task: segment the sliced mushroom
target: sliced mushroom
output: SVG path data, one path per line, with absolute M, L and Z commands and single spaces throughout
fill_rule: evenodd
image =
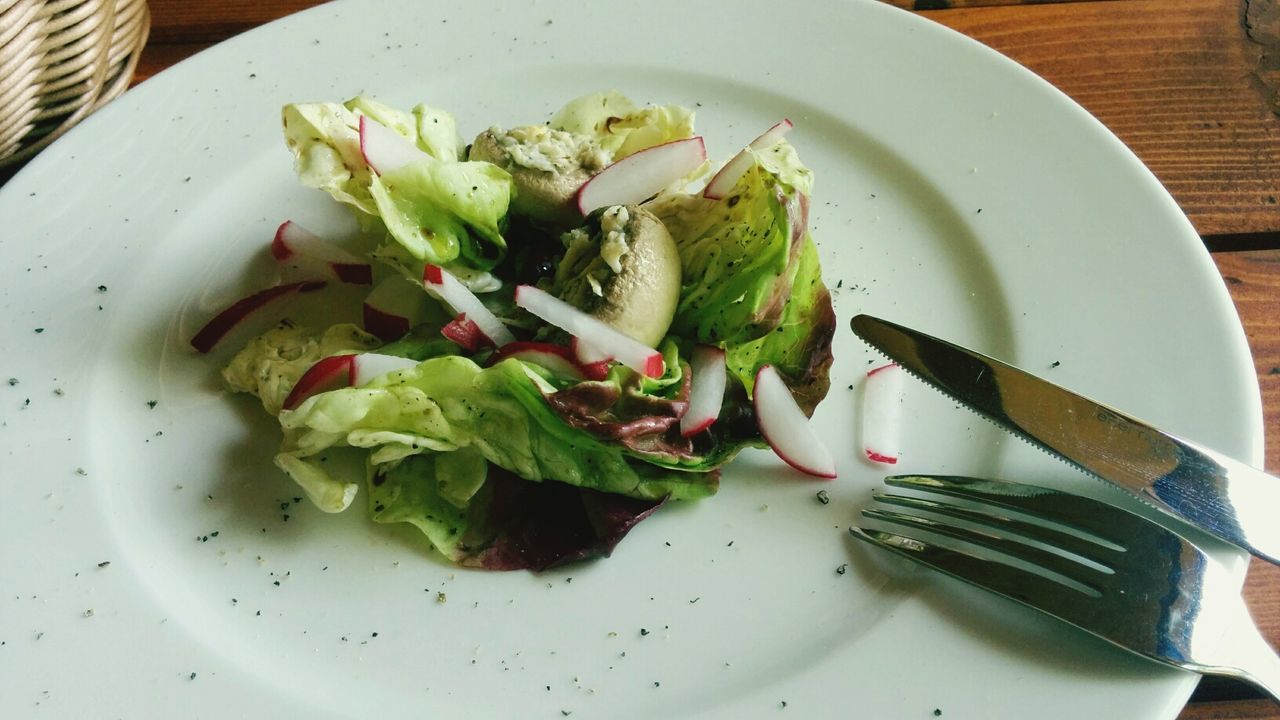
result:
M 573 198 L 589 177 L 609 162 L 609 156 L 591 138 L 541 126 L 522 126 L 506 131 L 492 128 L 480 134 L 471 145 L 469 159 L 490 162 L 507 170 L 512 176 L 516 191 L 510 207 L 515 213 L 565 228 L 582 221 Z
M 661 221 L 651 213 L 635 205 L 605 207 L 589 216 L 587 226 L 566 234 L 570 245 L 556 272 L 555 287 L 560 297 L 641 342 L 654 347 L 665 337 L 674 316 L 679 299 L 682 277 L 680 260 L 675 242 Z

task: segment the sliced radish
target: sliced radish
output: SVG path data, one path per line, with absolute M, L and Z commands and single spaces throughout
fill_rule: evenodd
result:
M 862 431 L 864 450 L 867 458 L 871 461 L 886 464 L 897 464 L 899 457 L 899 449 L 903 391 L 906 373 L 897 363 L 889 363 L 869 370 L 866 375 L 862 408 Z
M 362 115 L 359 119 L 359 136 L 361 153 L 367 165 L 379 176 L 393 171 L 427 157 L 426 153 L 419 149 L 409 140 L 378 122 Z
M 584 183 L 577 193 L 577 207 L 584 216 L 601 207 L 639 203 L 693 171 L 707 159 L 704 141 L 699 135 L 650 147 L 632 154 L 606 167 Z
M 403 337 L 414 326 L 422 321 L 426 311 L 426 296 L 422 286 L 402 276 L 397 275 L 384 280 L 367 296 L 363 304 L 363 321 L 364 329 L 381 339 L 390 342 Z
M 451 321 L 441 328 L 441 332 L 445 337 L 456 343 L 469 352 L 475 352 L 481 349 L 492 345 L 491 341 L 475 322 L 469 319 L 465 313 L 460 313 Z
M 307 399 L 317 394 L 347 387 L 359 387 L 380 376 L 395 371 L 415 367 L 420 363 L 414 359 L 375 353 L 333 355 L 323 358 L 310 367 L 295 384 L 281 407 L 286 410 L 294 409 Z
M 796 469 L 811 475 L 826 478 L 836 478 L 835 464 L 832 455 L 813 431 L 808 419 L 795 401 L 790 389 L 771 365 L 765 365 L 758 370 L 755 378 L 753 404 L 759 428 L 764 438 L 779 457 Z
M 702 193 L 705 198 L 718 200 L 726 197 L 742 176 L 751 166 L 753 159 L 750 151 L 760 151 L 771 147 L 780 141 L 793 127 L 793 123 L 788 119 L 784 119 L 771 127 L 752 141 L 725 164 L 710 181 Z
M 578 363 L 572 350 L 565 346 L 542 342 L 525 342 L 517 341 L 506 345 L 494 354 L 490 361 L 491 365 L 512 357 L 541 366 L 558 376 L 576 380 L 599 380 L 604 378 L 606 374 L 600 370 L 607 370 L 606 365 L 583 366 Z
M 571 338 L 569 347 L 577 364 L 581 367 L 589 379 L 597 380 L 604 379 L 607 375 L 610 362 L 614 360 L 612 356 L 597 349 L 575 336 Z
M 584 364 L 607 363 L 615 358 L 579 338 L 575 336 L 570 341 L 570 348 L 573 352 L 577 362 Z
M 326 286 L 326 282 L 321 280 L 310 280 L 277 285 L 263 290 L 241 299 L 225 309 L 213 318 L 194 335 L 190 342 L 193 348 L 202 353 L 208 353 L 230 331 L 255 311 L 274 301 L 296 293 L 316 291 Z
M 296 408 L 306 399 L 316 394 L 350 386 L 354 354 L 346 354 L 326 357 L 318 361 L 308 369 L 296 383 L 282 405 L 284 410 L 291 410 Z
M 681 417 L 680 430 L 682 436 L 689 437 L 705 430 L 715 423 L 720 413 L 727 381 L 725 350 L 717 347 L 699 344 L 693 349 L 690 362 L 691 368 L 691 383 L 689 403 L 686 413 Z
M 292 220 L 281 223 L 274 236 L 270 251 L 278 262 L 294 264 L 306 271 L 318 270 L 342 282 L 354 284 L 372 284 L 372 267 L 370 263 L 347 251 L 323 239 Z
M 481 300 L 453 275 L 439 266 L 429 264 L 424 267 L 423 280 L 424 286 L 434 296 L 450 307 L 455 314 L 463 314 L 480 329 L 493 345 L 500 347 L 516 339 L 502 322 L 483 304 Z
M 648 377 L 661 377 L 666 369 L 661 353 L 651 348 L 563 301 L 533 286 L 521 285 L 515 289 L 515 303 L 534 315 L 580 339 L 597 351 Z
M 361 387 L 373 379 L 391 372 L 412 368 L 418 365 L 419 361 L 410 358 L 376 353 L 364 353 L 353 356 L 351 363 L 349 380 L 351 387 Z

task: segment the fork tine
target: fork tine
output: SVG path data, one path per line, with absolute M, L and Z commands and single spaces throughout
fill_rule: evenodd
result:
M 968 583 L 1074 623 L 1081 604 L 1097 602 L 1090 597 L 1058 582 L 1005 564 L 918 539 L 880 530 L 850 527 L 849 531 L 853 537 L 888 550 Z
M 909 488 L 954 497 L 975 500 L 990 505 L 1022 511 L 1030 515 L 1059 519 L 1055 523 L 1096 539 L 1118 551 L 1130 546 L 1135 538 L 1125 529 L 1139 527 L 1131 522 L 1131 515 L 1124 510 L 1087 498 L 1029 485 L 961 476 L 927 475 L 903 475 L 886 477 L 885 484 L 894 487 Z
M 915 516 L 876 506 L 863 510 L 863 516 L 889 524 L 891 530 L 849 527 L 852 537 L 886 549 L 968 583 L 1033 607 L 1139 654 L 1180 667 L 1220 673 L 1221 663 L 1214 662 L 1213 646 L 1224 643 L 1224 603 L 1239 602 L 1238 586 L 1195 545 L 1160 525 L 1097 501 L 1051 490 L 997 481 L 892 477 L 894 486 L 952 490 L 947 494 L 971 501 L 993 497 L 1014 501 L 999 503 L 1036 518 L 1046 517 L 1074 529 L 1076 518 L 1110 517 L 1117 525 L 1106 536 L 1131 539 L 1111 555 L 1113 575 L 1056 553 L 1048 531 L 1037 524 L 1025 523 L 1026 538 L 1038 545 L 1024 545 L 1016 535 L 993 535 L 984 531 L 993 526 L 1003 532 L 1001 519 L 973 518 L 978 530 L 949 525 L 948 517 L 983 513 L 966 509 L 935 511 L 937 519 Z M 944 501 L 909 497 L 888 502 L 911 513 L 926 504 L 947 505 Z M 1242 603 L 1237 610 L 1245 621 L 1252 628 Z M 1032 510 L 1024 500 L 1034 498 L 1038 504 Z M 1064 505 L 1071 513 L 1063 518 Z
M 914 530 L 928 532 L 986 548 L 1018 561 L 1034 566 L 1056 578 L 1060 593 L 1062 587 L 1070 587 L 1094 597 L 1100 596 L 1103 590 L 1099 583 L 1102 573 L 1094 568 L 1079 562 L 1025 543 L 980 529 L 965 528 L 936 521 L 928 518 L 877 508 L 869 508 L 862 511 L 864 517 Z M 1032 575 L 1032 571 L 1020 570 L 1023 575 Z
M 873 498 L 880 503 L 927 512 L 998 529 L 1003 532 L 1025 539 L 1041 542 L 1066 552 L 1089 560 L 1114 573 L 1115 552 L 1123 552 L 1123 548 L 1115 548 L 1108 542 L 1104 545 L 1094 540 L 1091 536 L 1083 537 L 1060 530 L 1053 525 L 1041 523 L 1031 523 L 1013 516 L 1005 511 L 1005 505 L 993 505 L 979 496 L 966 496 L 964 498 L 980 505 L 980 509 L 960 506 L 925 498 L 881 493 L 877 492 Z

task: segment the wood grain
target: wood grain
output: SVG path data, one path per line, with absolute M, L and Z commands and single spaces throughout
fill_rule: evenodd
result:
M 1272 15 L 1253 0 L 1254 16 L 1259 20 L 1252 39 L 1244 28 L 1242 0 L 1130 0 L 1123 2 L 1080 2 L 1048 5 L 988 7 L 927 12 L 922 14 L 988 44 L 1046 78 L 1099 118 L 1141 158 L 1170 191 L 1202 235 L 1270 231 L 1280 228 L 1280 119 L 1272 110 L 1273 94 L 1259 74 L 1273 60 L 1267 45 L 1276 26 L 1261 22 Z
M 1280 710 L 1270 700 L 1259 699 L 1255 700 L 1202 702 L 1189 704 L 1179 716 L 1179 720 L 1280 720 Z
M 1078 2 L 1101 1 L 1099 0 L 881 0 L 887 3 L 904 9 L 917 11 L 949 9 L 971 7 L 1043 4 L 1061 2 Z
M 1280 474 L 1280 250 L 1220 253 L 1213 256 L 1236 306 L 1252 351 L 1263 398 L 1264 424 L 1266 432 L 1266 469 L 1274 474 Z M 1269 621 L 1276 631 L 1272 638 L 1280 642 L 1280 603 Z M 1280 591 L 1280 574 L 1271 588 Z
M 195 2 L 191 0 L 149 0 L 152 17 L 151 43 L 158 45 L 181 43 L 209 43 L 216 42 L 257 26 L 322 3 L 318 0 L 220 0 L 216 2 Z

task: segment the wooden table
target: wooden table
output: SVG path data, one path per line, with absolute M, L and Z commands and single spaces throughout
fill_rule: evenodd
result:
M 1280 114 L 1280 0 L 1129 0 L 1045 2 L 1010 0 L 888 0 L 984 42 L 1040 74 L 1092 112 L 1145 161 L 1191 219 L 1214 258 L 1235 301 L 1253 351 L 1266 412 L 1267 470 L 1280 475 Z M 236 33 L 313 5 L 315 0 L 151 0 L 152 34 L 134 78 L 138 83 L 180 60 Z M 1280 719 L 1280 710 L 1248 687 L 1229 681 L 1206 679 L 1180 717 L 1199 720 L 1215 718 Z M 1274 646 L 1280 646 L 1280 569 L 1254 561 L 1245 590 L 1255 617 Z

